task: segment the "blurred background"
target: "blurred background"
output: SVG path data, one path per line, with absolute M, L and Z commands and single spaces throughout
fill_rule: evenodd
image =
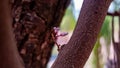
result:
M 103 24 L 102 28 L 98 36 L 97 41 L 91 54 L 87 62 L 84 67 L 85 68 L 116 68 L 117 64 L 119 64 L 120 63 L 118 58 L 120 57 L 116 54 L 120 54 L 115 52 L 119 52 L 119 50 L 115 49 L 116 44 L 120 44 L 120 27 L 119 29 L 120 21 L 120 0 L 114 0 L 111 4 L 108 10 L 108 12 Z M 67 9 L 65 14 L 62 20 L 60 27 L 60 32 L 68 32 L 68 35 L 67 35 L 63 37 L 59 37 L 57 41 L 57 43 L 61 45 L 66 44 L 69 40 L 71 36 L 75 26 L 80 13 L 81 8 L 82 6 L 83 0 L 72 0 L 71 3 Z M 54 46 L 54 47 L 51 58 L 48 63 L 47 68 L 50 68 L 53 63 L 55 60 L 58 54 L 57 47 L 58 46 Z

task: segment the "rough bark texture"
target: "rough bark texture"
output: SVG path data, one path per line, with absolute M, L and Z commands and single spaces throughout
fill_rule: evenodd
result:
M 92 50 L 97 39 L 97 36 L 99 32 L 105 17 L 107 13 L 108 8 L 112 0 L 84 0 L 80 15 L 76 27 L 70 40 L 67 45 L 64 46 L 59 53 L 59 54 L 56 61 L 55 62 L 52 67 L 53 68 L 83 68 L 83 67 L 89 56 Z
M 24 66 L 22 62 L 18 52 L 17 49 L 15 42 L 14 36 L 12 31 L 13 29 L 12 28 L 12 24 L 11 26 L 12 22 L 12 21 L 10 13 L 11 13 L 10 8 L 11 8 L 10 5 L 9 0 L 0 0 L 0 68 L 24 68 Z
M 54 27 L 60 26 L 59 25 L 64 14 L 66 8 L 70 2 L 70 0 L 14 0 L 12 3 L 12 8 L 13 22 L 13 26 L 15 35 L 17 42 L 18 49 L 20 54 L 22 57 L 24 61 L 25 65 L 26 68 L 46 68 L 46 65 L 49 60 L 49 59 L 51 55 L 51 51 L 54 44 L 54 40 L 52 38 L 51 34 L 53 30 L 53 26 Z

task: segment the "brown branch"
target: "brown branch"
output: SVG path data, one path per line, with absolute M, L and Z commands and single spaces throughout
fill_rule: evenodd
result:
M 112 39 L 113 45 L 115 43 L 114 36 L 114 16 L 112 16 Z
M 120 42 L 120 14 L 119 15 L 119 44 Z M 120 10 L 118 11 L 120 12 Z
M 99 33 L 103 22 L 107 13 L 108 8 L 110 4 L 113 1 L 111 0 L 84 0 L 80 15 L 79 16 L 79 17 L 76 27 L 70 40 L 67 45 L 64 46 L 62 50 L 60 50 L 59 54 L 56 61 L 55 62 L 52 67 L 53 68 L 83 68 L 83 67 L 91 53 L 92 50 L 97 39 L 97 37 Z
M 120 13 L 116 11 L 117 12 L 111 13 L 108 12 L 107 15 L 112 16 L 119 16 L 120 14 Z

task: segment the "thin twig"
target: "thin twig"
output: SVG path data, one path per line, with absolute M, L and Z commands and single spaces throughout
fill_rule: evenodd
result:
M 119 16 L 120 14 L 120 13 L 116 11 L 117 12 L 111 13 L 108 12 L 107 15 L 112 16 Z
M 114 33 L 114 16 L 112 16 L 112 40 L 113 44 L 115 44 Z

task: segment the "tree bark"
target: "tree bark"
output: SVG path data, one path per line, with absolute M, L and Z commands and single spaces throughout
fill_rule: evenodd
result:
M 26 68 L 46 68 L 46 66 L 48 62 L 51 55 L 51 52 L 54 44 L 54 40 L 53 40 L 51 35 L 53 31 L 53 27 L 58 27 L 64 14 L 65 10 L 70 2 L 70 0 L 14 0 L 14 2 L 12 2 L 12 6 L 13 20 L 13 26 L 15 35 L 17 42 L 18 49 L 20 54 L 22 57 L 24 61 L 25 65 Z
M 24 68 L 24 66 L 17 50 L 16 44 L 15 43 L 14 36 L 12 30 L 12 26 L 11 25 L 12 23 L 11 16 L 10 12 L 11 13 L 10 7 L 11 9 L 9 0 L 0 0 L 0 68 Z
M 52 67 L 53 68 L 83 68 L 84 65 L 90 55 L 91 52 L 97 39 L 97 36 L 100 30 L 105 17 L 107 13 L 108 8 L 112 0 L 84 0 L 80 15 L 79 16 L 78 23 L 77 21 L 76 27 L 70 40 L 60 51 L 56 61 L 55 62 Z

